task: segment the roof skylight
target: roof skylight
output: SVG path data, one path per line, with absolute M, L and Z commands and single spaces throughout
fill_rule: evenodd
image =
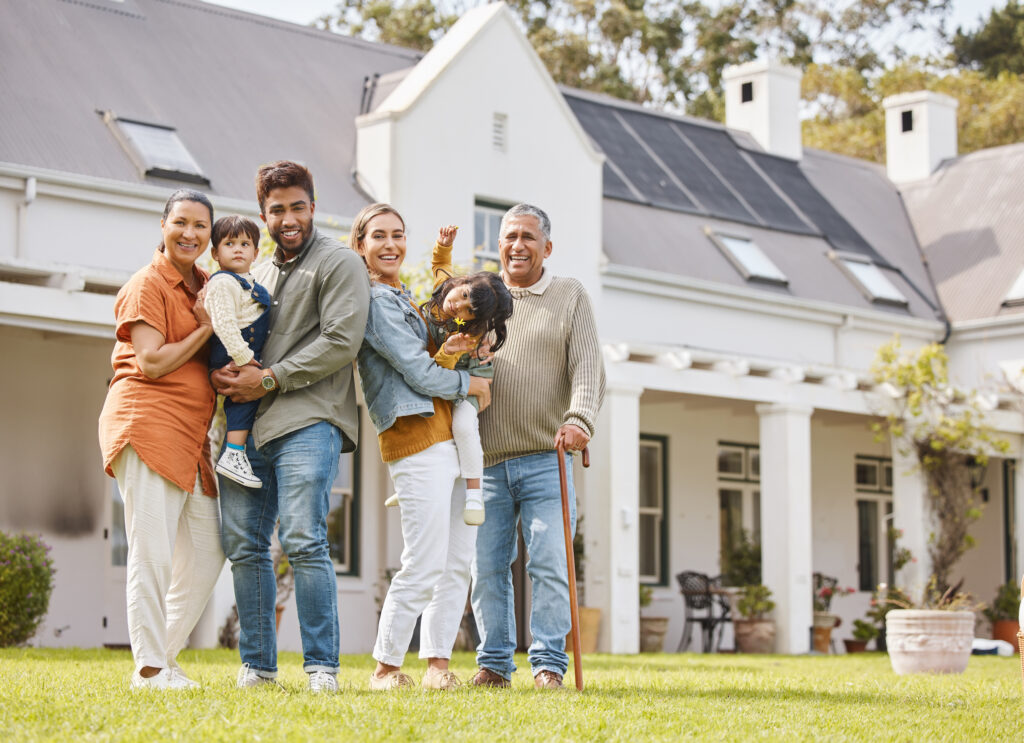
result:
M 146 175 L 209 185 L 209 180 L 177 134 L 175 128 L 115 117 L 111 112 L 106 112 L 103 119 L 111 128 L 137 167 Z
M 1006 295 L 1002 304 L 1006 306 L 1015 306 L 1024 304 L 1024 271 L 1023 269 Z
M 784 285 L 788 284 L 788 279 L 755 242 L 747 238 L 714 233 L 709 233 L 712 239 L 726 257 L 746 280 L 755 280 Z
M 838 264 L 869 300 L 873 302 L 904 306 L 908 304 L 907 299 L 903 294 L 875 264 L 867 261 L 846 257 L 837 257 Z

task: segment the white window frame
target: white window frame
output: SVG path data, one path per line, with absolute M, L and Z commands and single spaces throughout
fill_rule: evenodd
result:
M 882 271 L 880 267 L 865 257 L 847 254 L 841 255 L 833 251 L 828 255 L 844 274 L 864 296 L 869 302 L 905 308 L 909 305 L 906 297 Z
M 788 286 L 788 279 L 779 267 L 773 262 L 759 245 L 750 237 L 705 229 L 706 233 L 722 254 L 746 281 L 756 281 L 781 286 Z
M 648 434 L 640 434 L 639 445 L 641 449 L 645 447 L 658 451 L 657 470 L 654 478 L 658 492 L 655 498 L 656 506 L 638 506 L 638 515 L 640 520 L 653 519 L 655 523 L 655 544 L 653 548 L 655 559 L 655 574 L 639 574 L 639 582 L 648 585 L 665 586 L 668 582 L 668 536 L 667 532 L 668 462 L 668 439 L 664 436 Z M 646 545 L 640 544 L 639 549 L 643 550 Z M 641 496 L 640 503 L 645 500 Z
M 502 218 L 509 207 L 505 207 L 493 202 L 477 199 L 474 205 L 474 232 L 473 267 L 475 271 L 486 270 L 492 262 L 500 267 L 500 261 L 499 246 L 496 237 L 493 245 L 491 241 L 493 235 L 489 228 L 495 219 L 499 225 Z M 479 233 L 477 222 L 482 216 L 484 220 L 483 234 Z
M 340 504 L 331 509 L 329 516 L 339 510 L 343 512 L 346 527 L 345 542 L 345 554 L 339 558 L 334 553 L 333 545 L 331 545 L 331 560 L 337 575 L 358 576 L 359 505 L 358 492 L 359 473 L 358 464 L 359 460 L 358 451 L 340 454 L 341 458 L 350 457 L 349 470 L 351 481 L 348 485 L 339 484 L 336 480 L 332 485 L 330 492 L 331 499 L 340 498 Z M 330 531 L 327 537 L 330 543 Z
M 857 563 L 858 589 L 862 591 L 874 590 L 878 583 L 882 581 L 893 584 L 892 555 L 894 548 L 889 532 L 892 521 L 893 506 L 892 487 L 892 479 L 893 467 L 891 458 L 866 455 L 855 455 L 853 478 L 857 504 L 862 501 L 876 503 L 878 518 L 876 538 L 876 553 L 873 557 L 878 572 L 867 582 L 873 584 L 868 587 L 861 581 L 860 568 L 862 557 L 860 538 L 861 528 L 860 507 L 856 504 L 857 542 Z M 857 467 L 874 467 L 876 472 L 875 484 L 857 483 Z
M 759 445 L 735 442 L 719 441 L 715 460 L 717 480 L 717 506 L 720 519 L 722 499 L 725 491 L 738 491 L 740 495 L 740 515 L 741 529 L 749 535 L 752 541 L 759 544 L 761 535 L 760 493 L 760 456 Z M 741 451 L 743 465 L 741 473 L 725 473 L 717 470 L 721 453 Z M 725 550 L 723 539 L 723 524 L 719 521 L 719 556 L 723 555 Z M 724 564 L 719 567 L 724 570 Z
M 108 111 L 103 114 L 104 120 L 135 165 L 143 175 L 195 183 L 209 186 L 210 181 L 173 127 L 136 120 L 121 118 Z M 154 149 L 146 146 L 146 141 L 154 137 L 162 140 Z

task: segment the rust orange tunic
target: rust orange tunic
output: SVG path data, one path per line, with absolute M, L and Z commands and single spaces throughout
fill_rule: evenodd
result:
M 192 311 L 196 296 L 164 254 L 157 250 L 151 263 L 136 273 L 118 293 L 115 304 L 116 342 L 112 356 L 113 376 L 99 421 L 99 437 L 106 473 L 113 476 L 111 465 L 123 448 L 130 444 L 149 468 L 187 492 L 192 492 L 199 469 L 204 494 L 216 497 L 217 491 L 207 435 L 217 396 L 208 381 L 208 350 L 204 348 L 176 370 L 155 379 L 148 379 L 140 370 L 131 339 L 131 326 L 140 320 L 159 331 L 168 343 L 179 342 L 199 327 Z M 202 269 L 193 268 L 202 285 L 210 278 Z

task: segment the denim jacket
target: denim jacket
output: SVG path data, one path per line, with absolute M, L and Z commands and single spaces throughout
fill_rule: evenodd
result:
M 427 351 L 427 327 L 412 305 L 409 292 L 375 282 L 371 286 L 369 315 L 363 342 L 357 356 L 358 370 L 369 415 L 378 433 L 390 429 L 397 417 L 412 415 L 433 415 L 433 397 L 452 400 L 466 398 L 469 386 L 469 374 L 464 371 L 449 370 L 437 365 Z

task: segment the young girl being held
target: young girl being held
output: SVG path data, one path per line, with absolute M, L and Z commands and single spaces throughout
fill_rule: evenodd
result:
M 493 368 L 489 361 L 480 361 L 478 354 L 485 339 L 490 342 L 489 354 L 496 351 L 504 344 L 507 334 L 506 323 L 512 312 L 512 297 L 498 274 L 485 271 L 465 276 L 454 276 L 451 257 L 453 243 L 458 227 L 449 225 L 440 228 L 432 257 L 434 288 L 432 296 L 422 307 L 429 331 L 439 349 L 434 357 L 435 363 L 448 368 L 464 369 L 474 376 L 493 378 Z M 482 525 L 485 515 L 480 482 L 483 472 L 483 455 L 477 418 L 478 402 L 474 396 L 455 402 L 453 410 L 452 432 L 459 459 L 461 474 L 466 482 L 466 502 L 463 518 L 468 525 Z M 388 499 L 387 505 L 397 505 L 397 500 Z
M 210 369 L 218 369 L 232 362 L 239 367 L 250 365 L 260 366 L 260 355 L 269 332 L 270 291 L 253 279 L 250 270 L 256 257 L 260 234 L 259 228 L 253 220 L 240 216 L 228 216 L 216 221 L 212 234 L 213 256 L 221 270 L 213 274 L 206 288 L 205 307 L 211 318 L 214 334 L 211 342 Z M 237 403 L 225 397 L 224 410 L 227 421 L 226 445 L 215 469 L 220 474 L 246 487 L 257 488 L 263 484 L 254 474 L 245 451 L 247 441 L 260 401 Z

